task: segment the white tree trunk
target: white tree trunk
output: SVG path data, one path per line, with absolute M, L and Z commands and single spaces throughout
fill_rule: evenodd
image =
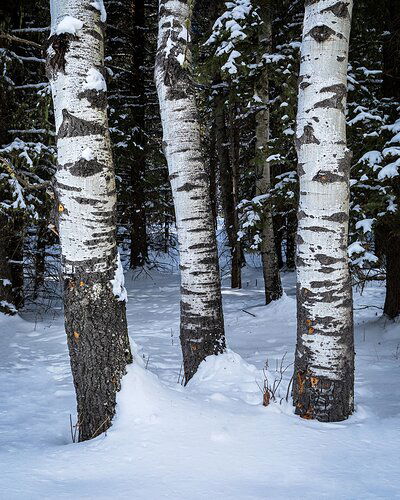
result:
M 177 0 L 160 0 L 158 46 L 156 60 L 155 77 L 159 99 L 163 131 L 163 143 L 168 165 L 174 201 L 180 253 L 181 285 L 181 341 L 186 382 L 192 377 L 201 361 L 208 355 L 217 354 L 224 350 L 225 344 L 219 272 L 215 234 L 212 216 L 208 176 L 201 148 L 200 129 L 194 91 L 190 73 L 191 57 L 189 35 L 192 4 Z
M 115 410 L 115 395 L 130 355 L 126 321 L 123 284 L 115 237 L 115 218 L 116 196 L 114 173 L 108 129 L 106 87 L 104 76 L 104 29 L 105 13 L 102 1 L 92 2 L 80 0 L 51 0 L 51 34 L 47 56 L 47 69 L 52 88 L 57 136 L 58 164 L 55 182 L 64 287 L 65 321 L 73 375 L 77 396 L 79 431 L 80 440 L 91 438 L 107 429 Z
M 255 85 L 255 94 L 258 98 L 261 108 L 256 115 L 256 153 L 255 157 L 256 167 L 256 195 L 269 195 L 271 186 L 271 169 L 268 160 L 268 145 L 270 133 L 269 100 L 269 86 L 267 66 L 264 62 L 264 66 Z M 266 305 L 282 296 L 282 288 L 277 254 L 275 244 L 273 225 L 272 208 L 269 198 L 264 201 L 264 209 L 261 220 L 262 227 L 261 234 L 261 249 Z M 259 30 L 259 45 L 265 50 L 265 54 L 271 51 L 271 0 L 258 0 L 259 12 L 262 21 Z
M 297 260 L 298 331 L 294 383 L 294 402 L 297 414 L 305 418 L 313 418 L 323 421 L 339 421 L 347 418 L 353 412 L 354 359 L 352 299 L 347 252 L 349 205 L 349 179 L 351 154 L 346 145 L 346 125 L 345 114 L 347 90 L 347 70 L 352 4 L 352 0 L 306 0 L 301 59 L 296 139 L 300 185 L 300 195 Z

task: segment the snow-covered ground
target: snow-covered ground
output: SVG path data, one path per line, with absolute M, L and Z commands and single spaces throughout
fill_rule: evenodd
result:
M 231 351 L 217 358 L 209 358 L 186 388 L 179 385 L 181 362 L 178 325 L 179 277 L 175 274 L 154 273 L 126 281 L 129 296 L 128 317 L 131 340 L 137 344 L 135 360 L 123 382 L 115 423 L 108 433 L 90 442 L 75 445 L 71 441 L 69 415 L 75 420 L 75 403 L 61 316 L 48 314 L 38 322 L 31 313 L 25 319 L 0 316 L 0 498 L 5 500 L 20 499 L 208 499 L 339 499 L 400 498 L 400 324 L 389 323 L 380 318 L 384 290 L 378 283 L 368 287 L 362 296 L 355 294 L 356 322 L 356 413 L 346 422 L 331 424 L 302 420 L 293 414 L 291 405 L 285 401 L 286 390 L 293 368 L 286 370 L 280 393 L 281 401 L 264 408 L 262 404 L 263 367 L 268 358 L 270 383 L 274 379 L 276 365 L 286 353 L 285 366 L 293 360 L 295 341 L 294 274 L 284 274 L 286 295 L 277 303 L 264 307 L 261 270 L 246 269 L 243 290 L 234 291 L 224 287 L 226 333 Z

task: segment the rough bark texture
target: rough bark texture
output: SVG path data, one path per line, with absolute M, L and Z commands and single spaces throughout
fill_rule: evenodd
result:
M 159 28 L 155 75 L 163 128 L 163 142 L 169 170 L 171 185 L 173 193 L 180 253 L 181 285 L 181 341 L 186 382 L 190 379 L 206 356 L 221 353 L 225 348 L 225 343 L 220 284 L 215 232 L 213 222 L 207 172 L 201 149 L 200 129 L 193 86 L 190 73 L 191 62 L 190 35 L 191 4 L 178 0 L 161 0 L 159 6 Z
M 296 138 L 299 162 L 300 200 L 298 217 L 299 221 L 297 248 L 297 282 L 298 322 L 293 394 L 296 413 L 304 418 L 313 418 L 322 421 L 338 421 L 346 419 L 352 413 L 354 405 L 354 360 L 352 294 L 349 276 L 347 249 L 348 232 L 350 152 L 346 146 L 346 125 L 345 118 L 347 67 L 352 1 L 316 0 L 306 2 L 301 55 L 299 98 Z
M 55 186 L 58 208 L 64 290 L 65 324 L 77 401 L 79 441 L 93 438 L 107 429 L 115 412 L 116 394 L 120 387 L 120 381 L 131 358 L 127 331 L 122 273 L 116 246 L 115 231 L 115 208 L 116 204 L 115 183 L 107 119 L 104 73 L 104 15 L 92 3 L 81 0 L 52 0 L 51 5 L 52 26 L 49 42 L 47 68 L 52 90 L 57 133 L 58 169 L 55 178 Z M 67 16 L 73 16 L 76 28 L 75 33 L 60 33 L 60 22 Z
M 269 119 L 269 93 L 268 70 L 264 64 L 255 87 L 255 92 L 260 104 L 260 109 L 256 115 L 256 153 L 255 157 L 256 169 L 256 196 L 269 196 L 271 184 L 271 171 L 268 159 L 268 144 L 270 132 Z M 283 295 L 274 235 L 272 209 L 270 201 L 267 197 L 263 205 L 264 209 L 261 220 L 262 227 L 261 232 L 261 252 L 265 291 L 265 300 L 268 305 L 272 300 L 277 300 Z M 259 30 L 259 43 L 266 53 L 271 53 L 271 0 L 258 0 L 259 12 L 261 19 Z

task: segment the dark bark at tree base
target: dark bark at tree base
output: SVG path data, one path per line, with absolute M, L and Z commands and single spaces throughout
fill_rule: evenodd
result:
M 116 395 L 120 388 L 122 376 L 126 373 L 126 365 L 132 361 L 132 357 L 126 332 L 125 302 L 117 300 L 113 294 L 112 287 L 109 281 L 96 281 L 95 276 L 84 275 L 66 280 L 64 285 L 65 321 L 71 366 L 76 393 L 79 436 L 79 441 L 84 441 L 95 437 L 108 429 L 111 425 L 111 421 L 115 413 Z
M 181 321 L 180 336 L 183 358 L 185 385 L 193 377 L 202 361 L 208 356 L 213 355 L 217 355 L 223 353 L 226 347 L 223 325 L 223 316 L 221 302 L 216 302 L 214 311 L 215 313 L 214 317 L 204 317 L 200 315 L 195 317 L 191 312 L 189 317 L 183 300 L 181 303 Z M 194 323 L 198 326 L 194 330 Z M 189 323 L 190 328 L 186 328 Z
M 295 407 L 295 414 L 307 419 L 314 419 L 324 422 L 334 422 L 346 420 L 354 411 L 354 346 L 352 313 L 348 317 L 342 330 L 337 332 L 337 337 L 341 337 L 341 344 L 345 347 L 342 356 L 340 373 L 332 373 L 332 377 L 312 374 L 314 369 L 320 370 L 320 366 L 316 366 L 317 361 L 315 355 L 305 343 L 304 339 L 323 332 L 315 331 L 313 325 L 334 324 L 334 319 L 329 317 L 317 317 L 310 321 L 308 310 L 309 302 L 314 300 L 314 293 L 306 289 L 301 289 L 298 284 L 297 293 L 297 341 L 293 382 L 293 403 Z M 340 292 L 344 299 L 350 303 L 352 312 L 352 300 L 350 278 L 344 288 Z M 332 291 L 327 295 L 334 300 L 336 294 Z M 333 333 L 326 333 L 329 338 Z
M 352 373 L 340 380 L 334 380 L 324 377 L 319 378 L 310 376 L 306 368 L 303 371 L 296 367 L 296 377 L 293 383 L 293 400 L 295 407 L 295 414 L 305 419 L 315 419 L 322 422 L 337 422 L 345 420 L 353 413 L 354 409 L 353 403 L 349 404 L 352 399 L 352 384 L 347 381 L 352 380 Z

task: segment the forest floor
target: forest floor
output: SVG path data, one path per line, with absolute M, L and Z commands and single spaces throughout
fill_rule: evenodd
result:
M 223 291 L 227 339 L 231 350 L 225 355 L 208 359 L 187 387 L 179 385 L 181 362 L 179 339 L 179 276 L 173 273 L 154 272 L 127 279 L 129 329 L 135 352 L 135 363 L 130 366 L 118 398 L 118 410 L 114 425 L 107 433 L 89 442 L 78 444 L 71 443 L 69 418 L 76 413 L 62 318 L 59 313 L 48 313 L 39 320 L 31 313 L 22 317 L 0 317 L 0 499 L 174 499 L 337 499 L 400 498 L 400 324 L 393 324 L 380 317 L 384 290 L 382 284 L 371 284 L 362 295 L 355 291 L 356 339 L 356 413 L 343 423 L 327 424 L 301 419 L 294 415 L 290 402 L 285 401 L 286 389 L 292 373 L 292 365 L 285 371 L 278 402 L 262 407 L 263 366 L 268 358 L 270 382 L 280 375 L 274 370 L 285 354 L 284 367 L 293 361 L 296 328 L 294 273 L 283 274 L 286 295 L 276 303 L 264 307 L 261 269 L 247 268 L 244 274 L 243 289 L 234 291 L 225 286 Z

